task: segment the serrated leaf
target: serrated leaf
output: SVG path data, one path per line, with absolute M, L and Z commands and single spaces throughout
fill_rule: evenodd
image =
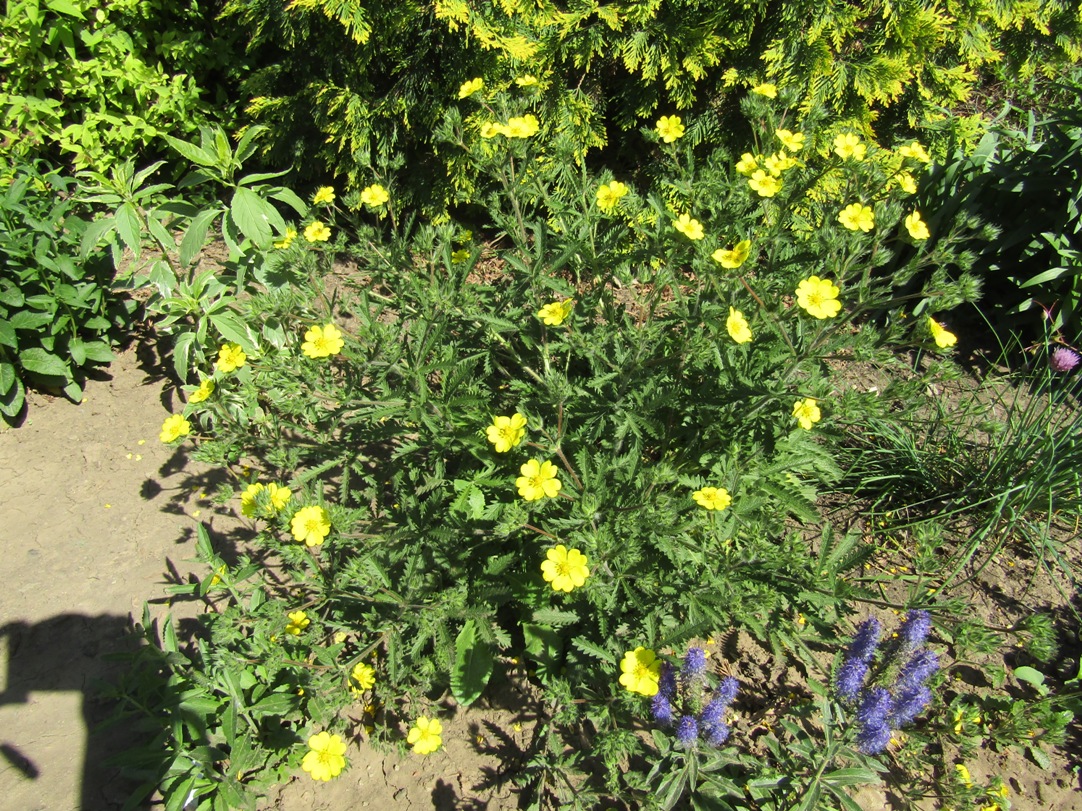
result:
M 555 626 L 560 626 L 573 624 L 579 620 L 579 615 L 573 611 L 562 611 L 558 609 L 549 608 L 535 610 L 532 616 L 533 622 Z
M 20 363 L 24 369 L 33 373 L 48 376 L 67 377 L 69 372 L 68 364 L 62 359 L 38 347 L 32 347 L 20 352 L 19 357 Z
M 451 676 L 452 693 L 460 705 L 469 706 L 481 695 L 487 685 L 493 669 L 493 656 L 488 644 L 479 638 L 475 619 L 471 619 L 466 622 L 456 638 L 455 647 L 455 661 Z
M 248 188 L 238 187 L 231 202 L 230 211 L 235 222 L 241 232 L 257 246 L 266 246 L 270 241 L 272 236 L 271 221 L 271 212 L 275 213 L 273 208 L 257 194 Z M 284 224 L 279 230 L 284 231 Z

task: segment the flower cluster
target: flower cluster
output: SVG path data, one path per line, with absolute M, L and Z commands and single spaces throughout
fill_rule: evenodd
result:
M 876 754 L 885 750 L 892 736 L 892 731 L 911 723 L 931 700 L 931 692 L 924 684 L 938 669 L 938 655 L 924 647 L 931 627 L 931 619 L 928 611 L 912 610 L 907 615 L 894 637 L 876 662 L 882 628 L 876 619 L 870 618 L 859 625 L 834 678 L 835 694 L 844 705 L 855 709 L 858 728 L 856 741 L 859 749 L 866 754 Z
M 291 499 L 292 493 L 288 488 L 272 483 L 265 485 L 261 483 L 250 483 L 241 495 L 241 507 L 242 515 L 248 518 L 255 518 L 260 508 L 260 493 L 266 493 L 265 510 L 272 515 L 284 509 Z
M 667 727 L 674 726 L 677 739 L 684 748 L 692 749 L 701 739 L 714 748 L 723 745 L 729 738 L 730 728 L 724 719 L 729 706 L 737 695 L 739 684 L 734 677 L 725 677 L 716 688 L 710 687 L 705 650 L 697 647 L 689 648 L 679 672 L 669 662 L 661 663 L 657 691 L 651 703 L 652 716 L 657 723 Z
M 1081 359 L 1078 352 L 1068 347 L 1063 346 L 1059 346 L 1052 351 L 1049 360 L 1049 365 L 1053 372 L 1064 373 L 1069 372 L 1079 365 Z
M 539 120 L 533 114 L 527 114 L 523 116 L 510 118 L 506 124 L 495 122 L 486 122 L 482 124 L 480 133 L 482 138 L 487 139 L 500 135 L 509 138 L 530 138 L 540 130 Z

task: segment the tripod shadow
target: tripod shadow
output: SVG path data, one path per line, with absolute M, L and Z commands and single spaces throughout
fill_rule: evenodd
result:
M 0 707 L 25 707 L 34 719 L 33 725 L 15 724 L 0 731 L 0 770 L 16 776 L 15 780 L 36 781 L 50 779 L 34 756 L 39 742 L 50 734 L 44 713 L 37 714 L 34 694 L 45 692 L 74 692 L 81 696 L 80 709 L 87 734 L 78 791 L 79 808 L 85 811 L 120 808 L 132 793 L 133 784 L 121 778 L 120 769 L 107 765 L 107 760 L 118 751 L 131 746 L 132 736 L 122 726 L 98 731 L 110 708 L 97 697 L 99 684 L 116 672 L 118 666 L 108 660 L 107 655 L 130 649 L 133 643 L 129 618 L 112 615 L 90 616 L 72 613 L 58 615 L 36 623 L 17 621 L 0 626 L 0 650 L 4 651 L 7 667 L 0 699 Z M 73 752 L 79 741 L 71 741 L 67 745 Z

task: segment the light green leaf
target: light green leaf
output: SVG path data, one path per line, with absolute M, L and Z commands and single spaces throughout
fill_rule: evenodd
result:
M 455 645 L 455 660 L 451 675 L 451 686 L 454 697 L 462 706 L 469 706 L 481 695 L 487 685 L 493 669 L 493 656 L 488 644 L 478 637 L 475 619 L 468 619 L 458 634 Z

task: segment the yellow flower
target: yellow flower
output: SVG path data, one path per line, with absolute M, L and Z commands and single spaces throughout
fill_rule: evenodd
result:
M 541 565 L 542 575 L 545 581 L 550 583 L 555 591 L 571 592 L 574 588 L 581 587 L 590 575 L 587 558 L 577 549 L 569 550 L 561 544 L 547 551 L 546 558 Z
M 598 189 L 596 195 L 597 206 L 603 211 L 608 211 L 616 207 L 622 197 L 626 196 L 629 190 L 625 184 L 614 180 L 611 184 L 602 184 Z
M 289 612 L 288 617 L 289 621 L 285 628 L 285 632 L 291 635 L 298 636 L 312 621 L 306 617 L 306 612 L 302 611 Z
M 495 122 L 486 122 L 481 125 L 480 134 L 483 139 L 489 139 L 499 135 L 509 136 L 508 130 L 506 126 Z
M 651 697 L 658 693 L 660 676 L 661 662 L 654 651 L 641 646 L 631 651 L 627 651 L 620 664 L 621 672 L 619 683 L 631 692 Z
M 911 173 L 902 171 L 904 172 L 899 172 L 895 179 L 901 189 L 907 194 L 911 195 L 917 193 L 917 184 Z
M 202 379 L 199 386 L 191 395 L 189 399 L 189 403 L 196 404 L 207 400 L 213 392 L 215 388 L 215 381 L 210 378 Z
M 875 224 L 873 209 L 860 203 L 854 203 L 846 206 L 838 216 L 838 221 L 849 230 L 859 230 L 866 233 L 872 230 Z
M 333 187 L 328 186 L 324 186 L 317 189 L 312 200 L 313 205 L 328 204 L 333 203 L 336 196 Z
M 723 268 L 730 269 L 735 269 L 740 267 L 747 259 L 750 253 L 750 248 L 751 244 L 749 240 L 743 240 L 735 245 L 731 250 L 725 249 L 718 249 L 713 252 L 712 257 L 716 262 L 720 263 Z
M 740 159 L 735 166 L 736 171 L 741 174 L 748 175 L 758 168 L 758 164 L 755 156 L 750 153 L 743 153 Z
M 671 143 L 684 136 L 685 128 L 679 116 L 674 115 L 672 116 L 662 116 L 656 123 L 657 131 L 663 142 L 667 143 Z
M 180 438 L 189 434 L 191 427 L 189 422 L 180 414 L 174 414 L 164 420 L 159 437 L 160 441 L 164 443 L 170 443 Z
M 241 505 L 242 515 L 249 518 L 254 518 L 256 513 L 257 505 L 257 495 L 265 489 L 265 485 L 258 483 L 252 483 L 247 486 L 245 490 L 241 495 Z
M 775 134 L 786 148 L 792 152 L 798 152 L 802 150 L 804 145 L 805 137 L 803 133 L 794 133 L 786 129 L 778 129 Z
M 517 412 L 511 416 L 495 416 L 492 425 L 488 426 L 486 430 L 487 439 L 495 446 L 495 452 L 503 453 L 520 444 L 525 435 L 525 428 L 527 421 L 524 415 Z
M 324 731 L 312 736 L 308 740 L 309 751 L 305 755 L 302 762 L 302 769 L 310 774 L 312 778 L 318 781 L 328 781 L 340 774 L 346 764 L 344 756 L 347 746 L 340 736 L 330 734 Z
M 805 430 L 811 430 L 814 424 L 821 420 L 821 412 L 815 399 L 811 398 L 805 398 L 795 402 L 792 414 L 797 420 L 801 428 Z
M 276 249 L 284 250 L 289 248 L 298 234 L 295 228 L 287 227 L 282 239 L 274 242 L 273 244 Z
M 532 75 L 528 74 L 515 79 L 515 84 L 522 88 L 532 87 L 538 84 L 538 79 Z
M 509 120 L 506 129 L 505 135 L 510 138 L 528 138 L 539 132 L 539 121 L 532 113 L 521 117 L 514 117 Z
M 303 542 L 310 547 L 322 544 L 331 529 L 329 517 L 324 509 L 319 506 L 307 506 L 298 510 L 291 520 L 291 532 L 296 542 Z
M 798 161 L 790 155 L 780 151 L 771 155 L 764 160 L 764 167 L 768 172 L 776 177 L 781 175 L 785 171 L 797 165 Z
M 373 668 L 362 662 L 358 662 L 353 667 L 350 674 L 350 689 L 354 692 L 369 690 L 373 688 L 375 683 L 375 672 Z
M 325 242 L 329 240 L 331 236 L 331 230 L 322 222 L 317 220 L 309 224 L 304 230 L 304 237 L 309 243 L 320 242 Z
M 529 460 L 521 466 L 520 471 L 522 475 L 516 479 L 516 486 L 520 495 L 527 501 L 534 501 L 547 497 L 552 498 L 558 494 L 562 485 L 557 476 L 557 468 L 549 461 Z
M 969 770 L 964 764 L 955 764 L 955 769 L 961 782 L 967 787 L 972 787 L 973 784 Z M 956 710 L 956 715 L 960 714 Z M 959 731 L 956 726 L 956 732 Z
M 957 337 L 949 331 L 933 318 L 929 317 L 927 320 L 929 329 L 936 344 L 940 348 L 949 348 L 953 346 L 957 343 Z
M 755 191 L 762 197 L 772 197 L 780 191 L 782 187 L 782 180 L 771 175 L 766 171 L 758 168 L 750 177 L 748 183 L 751 189 Z
M 437 719 L 431 719 L 423 716 L 418 718 L 414 725 L 409 731 L 407 737 L 407 743 L 411 745 L 415 754 L 426 755 L 438 750 L 442 744 L 442 723 Z
M 911 158 L 923 163 L 930 163 L 931 159 L 924 147 L 917 141 L 913 141 L 908 145 L 901 147 L 897 150 L 897 154 L 905 158 Z
M 574 304 L 574 299 L 566 299 L 561 302 L 551 302 L 546 304 L 536 313 L 536 317 L 542 320 L 544 324 L 551 326 L 557 326 L 563 323 L 572 311 Z
M 729 493 L 725 488 L 705 487 L 692 493 L 693 498 L 698 505 L 709 511 L 722 511 L 728 508 L 733 502 Z
M 478 77 L 467 81 L 462 84 L 459 89 L 458 94 L 458 99 L 464 99 L 479 91 L 485 86 L 482 78 Z
M 674 223 L 674 228 L 692 240 L 701 240 L 704 236 L 704 231 L 701 224 L 687 213 L 682 213 Z
M 215 365 L 217 370 L 224 374 L 229 373 L 245 365 L 247 357 L 241 347 L 237 344 L 225 344 L 220 347 L 218 359 Z
M 385 204 L 389 199 L 389 194 L 385 188 L 379 184 L 373 184 L 366 187 L 361 191 L 360 198 L 362 203 L 372 208 L 377 208 Z
M 904 224 L 911 238 L 915 240 L 925 240 L 929 238 L 930 232 L 926 224 L 921 217 L 919 211 L 914 211 L 905 218 Z
M 836 316 L 842 308 L 838 297 L 840 290 L 834 283 L 829 280 L 813 275 L 799 283 L 796 292 L 798 305 L 808 312 L 812 316 L 819 319 L 830 318 Z
M 275 511 L 279 511 L 285 508 L 291 499 L 293 493 L 287 488 L 274 483 L 269 483 L 266 487 L 271 508 Z
M 726 326 L 728 333 L 735 343 L 740 344 L 752 342 L 753 336 L 747 321 L 741 312 L 730 306 Z
M 303 354 L 307 357 L 314 359 L 332 356 L 340 353 L 344 345 L 344 341 L 335 325 L 328 323 L 325 327 L 313 326 L 305 332 L 304 341 L 301 346 Z
M 858 161 L 863 160 L 867 148 L 858 135 L 850 133 L 837 135 L 834 141 L 834 152 L 841 158 L 846 159 L 851 157 Z
M 772 99 L 777 98 L 777 87 L 771 83 L 763 83 L 751 88 L 751 92 Z

